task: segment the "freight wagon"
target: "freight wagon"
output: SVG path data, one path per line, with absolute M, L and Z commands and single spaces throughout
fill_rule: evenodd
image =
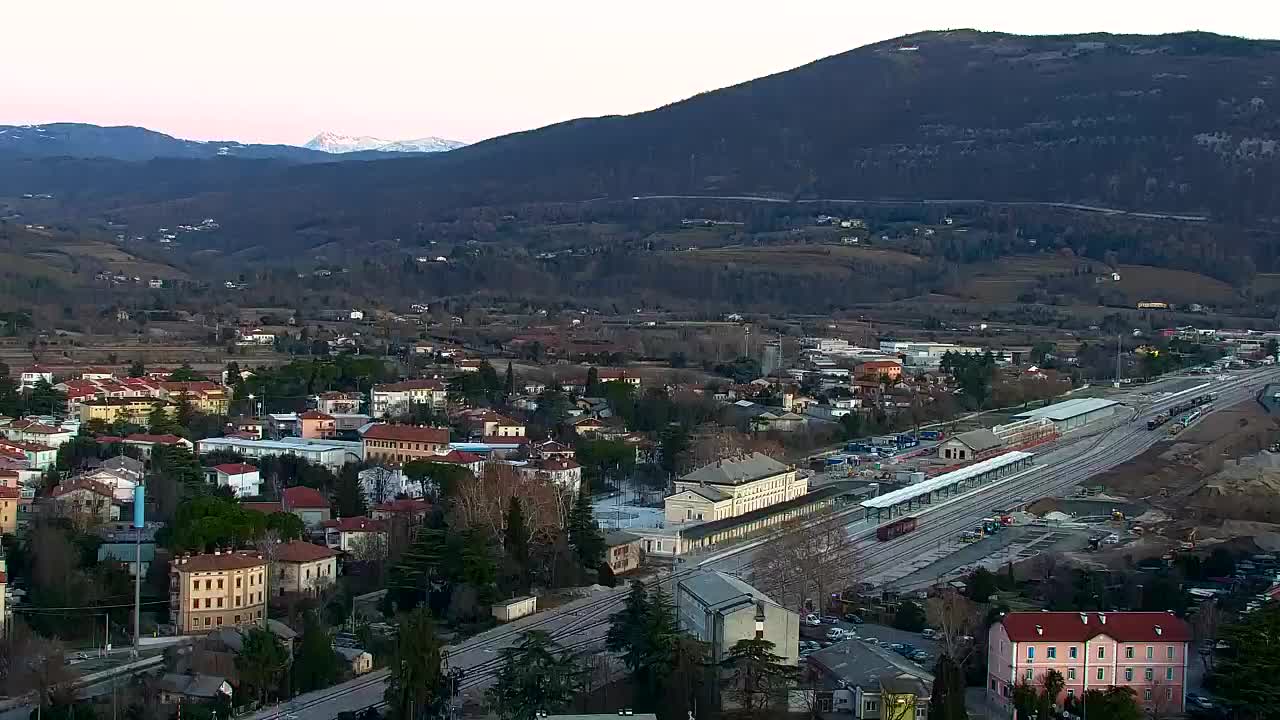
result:
M 913 531 L 917 528 L 917 518 L 913 517 L 906 517 L 894 521 L 882 526 L 877 529 L 876 534 L 877 538 L 881 541 L 886 541 L 891 540 Z

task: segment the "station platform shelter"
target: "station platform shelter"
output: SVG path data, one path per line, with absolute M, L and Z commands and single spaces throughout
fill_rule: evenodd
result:
M 915 512 L 934 503 L 941 502 L 979 487 L 1001 482 L 1032 467 L 1033 461 L 1031 452 L 1011 451 L 952 471 L 919 483 L 896 489 L 885 494 L 860 502 L 868 518 L 876 521 L 890 519 Z

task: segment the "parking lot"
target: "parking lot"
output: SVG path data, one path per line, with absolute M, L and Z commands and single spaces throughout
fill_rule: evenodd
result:
M 908 644 L 929 654 L 929 660 L 923 661 L 922 666 L 929 670 L 938 653 L 938 642 L 924 638 L 918 633 L 913 633 L 882 625 L 870 623 L 854 624 L 842 620 L 836 625 L 824 623 L 816 627 L 804 625 L 802 617 L 801 632 L 801 639 L 828 643 L 825 636 L 832 627 L 838 627 L 855 633 L 861 642 L 868 638 L 875 638 L 881 645 Z

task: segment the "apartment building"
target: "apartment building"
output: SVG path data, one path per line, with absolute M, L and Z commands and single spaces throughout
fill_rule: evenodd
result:
M 395 467 L 414 460 L 432 460 L 449 452 L 449 429 L 443 428 L 380 423 L 374 425 L 364 432 L 363 438 L 364 460 L 371 464 L 378 464 Z
M 375 417 L 379 418 L 410 413 L 414 405 L 426 405 L 434 411 L 443 411 L 447 405 L 447 389 L 445 383 L 438 379 L 417 379 L 382 385 L 374 385 L 370 394 L 370 413 Z
M 1192 635 L 1190 625 L 1170 612 L 1019 612 L 1006 614 L 989 629 L 987 696 L 993 704 L 1011 707 L 1013 689 L 1019 682 L 1037 686 L 1051 669 L 1060 672 L 1066 684 L 1057 702 L 1061 704 L 1069 697 L 1082 697 L 1087 690 L 1120 686 L 1132 688 L 1141 707 L 1165 715 L 1184 711 L 1184 684 Z
M 149 397 L 126 397 L 85 400 L 79 403 L 79 417 L 82 423 L 97 421 L 108 423 L 123 421 L 139 425 L 146 426 L 153 411 L 160 407 L 171 419 L 176 415 L 176 405 Z
M 300 540 L 295 540 L 279 545 L 275 551 L 275 557 L 272 563 L 272 590 L 278 595 L 289 593 L 315 593 L 334 583 L 337 575 L 337 552 L 327 547 Z
M 179 634 L 202 634 L 227 626 L 238 626 L 264 622 L 268 596 L 268 563 L 256 552 L 215 550 L 215 552 L 190 556 L 185 554 L 172 561 L 170 567 L 170 614 Z

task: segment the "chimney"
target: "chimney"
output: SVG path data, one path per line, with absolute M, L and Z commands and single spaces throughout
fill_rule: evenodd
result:
M 1104 625 L 1106 624 L 1106 617 L 1104 613 L 1103 612 L 1099 612 L 1098 614 L 1100 623 Z
M 1043 635 L 1043 627 L 1038 624 L 1034 627 L 1036 628 L 1037 635 Z
M 1088 614 L 1084 612 L 1079 613 L 1082 624 L 1088 625 Z
M 1153 627 L 1157 636 L 1161 636 L 1162 634 L 1162 630 L 1161 626 L 1157 625 Z

